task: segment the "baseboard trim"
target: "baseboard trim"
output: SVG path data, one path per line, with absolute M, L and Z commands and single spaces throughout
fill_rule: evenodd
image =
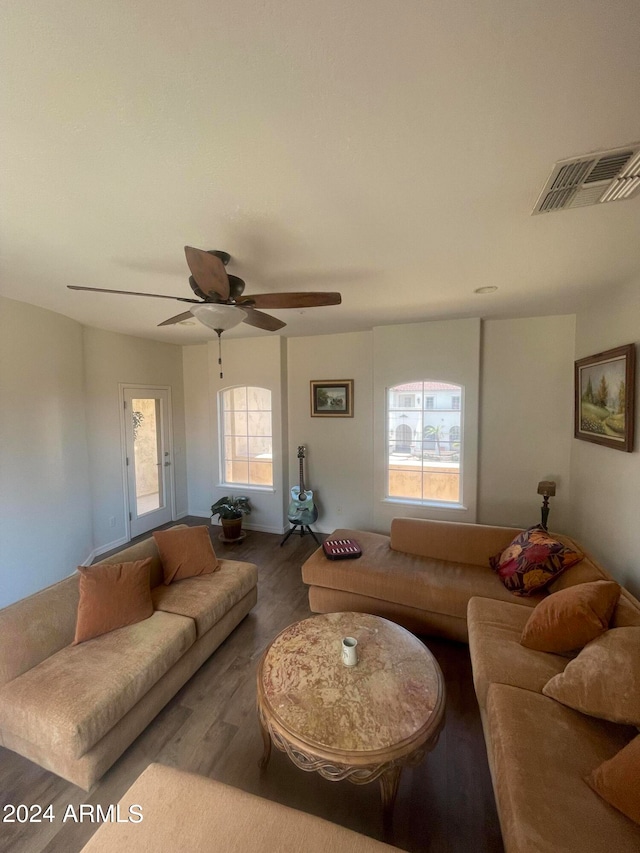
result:
M 94 549 L 90 553 L 86 560 L 80 565 L 88 566 L 98 557 L 107 552 L 127 544 L 131 541 L 126 537 L 121 537 L 121 538 Z
M 276 526 L 268 525 L 259 525 L 243 521 L 243 529 L 250 531 L 272 533 L 282 535 L 284 531 Z M 222 526 L 212 522 L 212 526 L 222 531 Z

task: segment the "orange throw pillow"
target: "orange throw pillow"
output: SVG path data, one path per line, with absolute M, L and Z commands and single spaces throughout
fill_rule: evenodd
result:
M 79 584 L 79 600 L 74 645 L 120 628 L 146 619 L 153 614 L 153 607 L 150 586 L 150 571 L 151 557 L 139 561 L 115 564 L 101 564 L 91 567 L 77 567 L 80 573 Z
M 173 582 L 192 577 L 212 573 L 220 567 L 212 545 L 208 528 L 203 526 L 174 528 L 167 530 L 154 532 L 153 535 L 157 545 L 163 568 L 164 582 L 167 586 Z
M 607 802 L 636 823 L 640 825 L 640 735 L 638 735 L 610 760 L 606 761 L 592 772 L 585 780 L 589 786 Z
M 621 590 L 619 585 L 612 581 L 602 580 L 575 585 L 550 595 L 536 606 L 526 624 L 521 637 L 521 644 L 529 648 L 546 652 L 562 653 L 580 649 L 607 630 Z

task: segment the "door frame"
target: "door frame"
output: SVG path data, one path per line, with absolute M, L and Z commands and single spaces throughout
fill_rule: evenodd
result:
M 127 383 L 118 383 L 118 399 L 120 418 L 121 448 L 121 460 L 123 491 L 125 530 L 126 541 L 131 541 L 130 497 L 129 492 L 129 482 L 127 466 L 127 444 L 125 418 L 124 396 L 125 390 L 138 389 L 152 392 L 159 391 L 167 393 L 167 426 L 166 445 L 170 454 L 171 463 L 167 480 L 168 501 L 172 521 L 176 521 L 176 513 L 174 459 L 175 461 L 174 449 L 172 411 L 172 393 L 171 386 L 129 382 Z

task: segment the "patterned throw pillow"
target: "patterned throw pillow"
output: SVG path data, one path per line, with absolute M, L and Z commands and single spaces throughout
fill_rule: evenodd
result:
M 507 589 L 517 596 L 528 596 L 540 590 L 565 570 L 583 559 L 583 554 L 568 547 L 552 537 L 540 524 L 519 534 L 503 552 L 489 559 L 491 567 L 498 575 Z

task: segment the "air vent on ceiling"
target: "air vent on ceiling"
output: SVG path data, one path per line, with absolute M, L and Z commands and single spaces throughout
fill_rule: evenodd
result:
M 556 163 L 531 213 L 535 214 L 626 199 L 635 194 L 640 187 L 640 142 L 625 147 L 560 161 Z

